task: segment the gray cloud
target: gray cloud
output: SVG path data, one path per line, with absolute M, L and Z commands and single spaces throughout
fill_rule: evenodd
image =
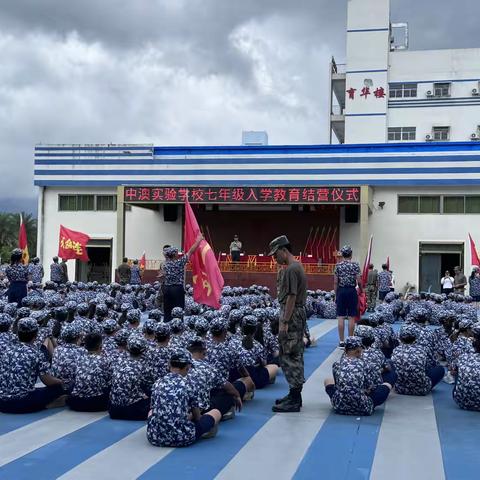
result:
M 342 62 L 345 50 L 346 1 L 316 0 L 244 0 L 240 1 L 212 0 L 84 0 L 80 2 L 60 2 L 52 0 L 15 0 L 1 3 L 0 16 L 0 211 L 3 197 L 34 197 L 32 158 L 35 143 L 146 142 L 158 144 L 239 144 L 241 129 L 267 129 L 272 143 L 327 143 L 328 65 L 331 54 Z M 475 5 L 473 0 L 435 1 L 393 0 L 392 21 L 409 21 L 412 49 L 480 46 L 480 31 L 474 23 L 474 17 L 463 14 Z

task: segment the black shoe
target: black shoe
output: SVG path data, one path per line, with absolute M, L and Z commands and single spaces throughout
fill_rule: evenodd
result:
M 345 346 L 344 342 L 340 342 L 338 346 L 338 348 L 343 349 L 345 348 Z
M 272 406 L 272 411 L 278 413 L 283 413 L 300 412 L 301 406 L 301 400 L 297 399 L 296 400 L 292 399 L 290 399 L 280 404 Z
M 287 395 L 281 398 L 275 400 L 275 405 L 278 405 L 287 401 L 291 398 L 290 395 L 290 393 L 287 394 Z

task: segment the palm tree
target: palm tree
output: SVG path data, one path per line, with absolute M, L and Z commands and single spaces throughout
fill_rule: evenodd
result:
M 9 261 L 11 250 L 18 246 L 18 234 L 20 222 L 20 215 L 11 213 L 0 213 L 0 254 L 2 262 Z M 22 212 L 23 221 L 24 221 L 27 233 L 29 252 L 31 257 L 36 254 L 37 221 L 32 215 Z

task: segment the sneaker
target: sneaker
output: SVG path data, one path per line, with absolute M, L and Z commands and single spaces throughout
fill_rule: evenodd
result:
M 230 410 L 223 415 L 222 420 L 222 421 L 226 421 L 231 420 L 235 418 L 235 406 L 233 406 Z
M 204 439 L 207 439 L 215 437 L 218 431 L 218 424 L 214 424 L 216 425 L 208 432 L 202 435 L 203 440 Z
M 247 392 L 244 396 L 244 401 L 248 401 L 253 400 L 254 396 L 254 391 L 250 391 L 252 392 Z
M 448 384 L 454 384 L 455 382 L 453 375 L 449 372 L 447 372 L 443 378 L 443 381 Z
M 343 349 L 345 348 L 345 346 L 344 342 L 340 342 L 338 346 L 338 348 Z

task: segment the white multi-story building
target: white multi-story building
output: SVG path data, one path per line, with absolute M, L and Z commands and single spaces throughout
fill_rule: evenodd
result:
M 348 0 L 346 63 L 338 65 L 333 59 L 331 66 L 331 108 L 330 123 L 332 140 L 350 144 L 363 143 L 445 141 L 480 141 L 480 48 L 409 51 L 408 46 L 408 24 L 390 23 L 390 0 Z M 414 35 L 421 35 L 421 32 L 410 32 Z
M 192 203 L 199 203 L 198 214 L 217 251 L 224 251 L 235 232 L 240 234 L 246 245 L 254 245 L 258 253 L 264 252 L 271 237 L 284 232 L 293 238 L 297 252 L 312 249 L 309 232 L 317 232 L 322 241 L 317 243 L 317 256 L 332 253 L 324 250 L 350 243 L 358 260 L 363 261 L 371 234 L 373 238 L 373 263 L 378 267 L 389 257 L 399 291 L 407 282 L 422 290 L 439 290 L 442 272 L 459 265 L 470 271 L 469 232 L 480 244 L 480 141 L 475 141 L 480 119 L 480 49 L 408 51 L 405 25 L 390 24 L 389 0 L 348 0 L 348 16 L 346 66 L 332 62 L 330 126 L 333 140 L 331 145 L 272 146 L 264 144 L 227 147 L 167 147 L 147 145 L 42 145 L 35 148 L 35 184 L 40 187 L 38 251 L 46 267 L 57 250 L 59 225 L 90 234 L 90 265 L 70 262 L 70 278 L 113 278 L 115 265 L 125 256 L 136 258 L 145 250 L 148 258 L 161 259 L 162 244 L 181 245 L 183 218 L 180 189 L 189 189 Z M 240 192 L 247 197 L 259 197 L 246 205 L 239 200 Z

